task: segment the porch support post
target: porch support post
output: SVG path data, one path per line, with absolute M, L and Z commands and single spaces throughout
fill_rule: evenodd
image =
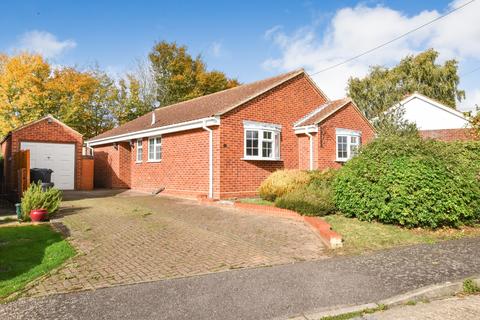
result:
M 312 134 L 306 130 L 305 133 L 309 138 L 309 170 L 313 170 L 313 163 L 314 157 L 313 153 L 314 149 L 313 138 Z

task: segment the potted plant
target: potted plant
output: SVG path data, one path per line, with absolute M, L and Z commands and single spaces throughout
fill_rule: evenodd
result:
M 22 213 L 24 222 L 30 220 L 35 222 L 47 220 L 50 216 L 58 210 L 62 199 L 61 191 L 56 188 L 50 188 L 42 191 L 41 183 L 32 183 L 28 189 L 24 193 L 21 202 Z

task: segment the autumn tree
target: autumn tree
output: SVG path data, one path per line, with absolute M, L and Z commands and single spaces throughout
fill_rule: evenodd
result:
M 178 46 L 175 42 L 171 43 L 163 41 L 156 44 L 149 55 L 153 71 L 154 78 L 157 85 L 157 99 L 160 106 L 164 106 L 186 100 L 234 87 L 239 84 L 237 80 L 228 78 L 225 74 L 219 71 L 207 71 L 205 64 L 200 56 L 193 58 L 187 51 L 187 46 Z
M 6 55 L 0 55 L 0 135 L 6 135 L 11 129 L 30 121 L 35 120 L 42 116 L 48 107 L 48 100 L 49 96 L 45 87 L 50 78 L 51 70 L 50 66 L 41 56 L 25 54 L 21 54 L 16 56 L 10 57 Z
M 78 131 L 88 138 L 100 133 L 112 127 L 114 122 L 110 111 L 117 102 L 116 97 L 115 84 L 107 75 L 96 70 L 83 72 L 71 67 L 52 68 L 41 56 L 24 53 L 14 56 L 0 55 L 0 135 L 4 135 L 14 128 L 47 115 L 51 114 Z
M 443 103 L 448 106 L 455 109 L 456 101 L 465 98 L 465 92 L 458 89 L 459 80 L 458 71 L 458 62 L 455 60 L 448 60 L 441 64 L 437 64 L 438 52 L 432 49 L 426 51 L 415 56 L 411 55 L 402 59 L 398 65 L 391 68 L 387 68 L 380 66 L 371 67 L 370 73 L 365 78 L 350 78 L 348 85 L 348 94 L 356 103 L 359 107 L 369 119 L 377 119 L 384 116 L 384 112 L 389 108 L 399 102 L 407 95 L 416 92 L 418 92 Z

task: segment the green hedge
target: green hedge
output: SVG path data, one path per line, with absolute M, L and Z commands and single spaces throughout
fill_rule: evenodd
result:
M 402 225 L 408 227 L 420 227 L 437 228 L 443 226 L 451 226 L 456 227 L 478 221 L 480 216 L 480 142 L 462 143 L 449 143 L 411 138 L 385 137 L 377 139 L 362 149 L 359 155 L 348 162 L 337 174 L 333 183 L 334 200 L 337 207 L 344 215 L 368 221 L 375 220 L 385 223 Z

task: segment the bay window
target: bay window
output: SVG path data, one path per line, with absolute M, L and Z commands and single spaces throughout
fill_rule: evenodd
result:
M 336 129 L 336 161 L 341 162 L 345 162 L 352 158 L 357 152 L 361 142 L 361 132 L 352 130 L 344 129 Z
M 155 137 L 153 138 L 149 138 L 148 142 L 148 161 L 151 162 L 158 162 L 161 160 L 162 154 L 162 141 L 161 137 Z
M 279 125 L 255 122 L 251 121 L 244 121 L 244 160 L 280 160 L 280 136 L 281 126 Z

